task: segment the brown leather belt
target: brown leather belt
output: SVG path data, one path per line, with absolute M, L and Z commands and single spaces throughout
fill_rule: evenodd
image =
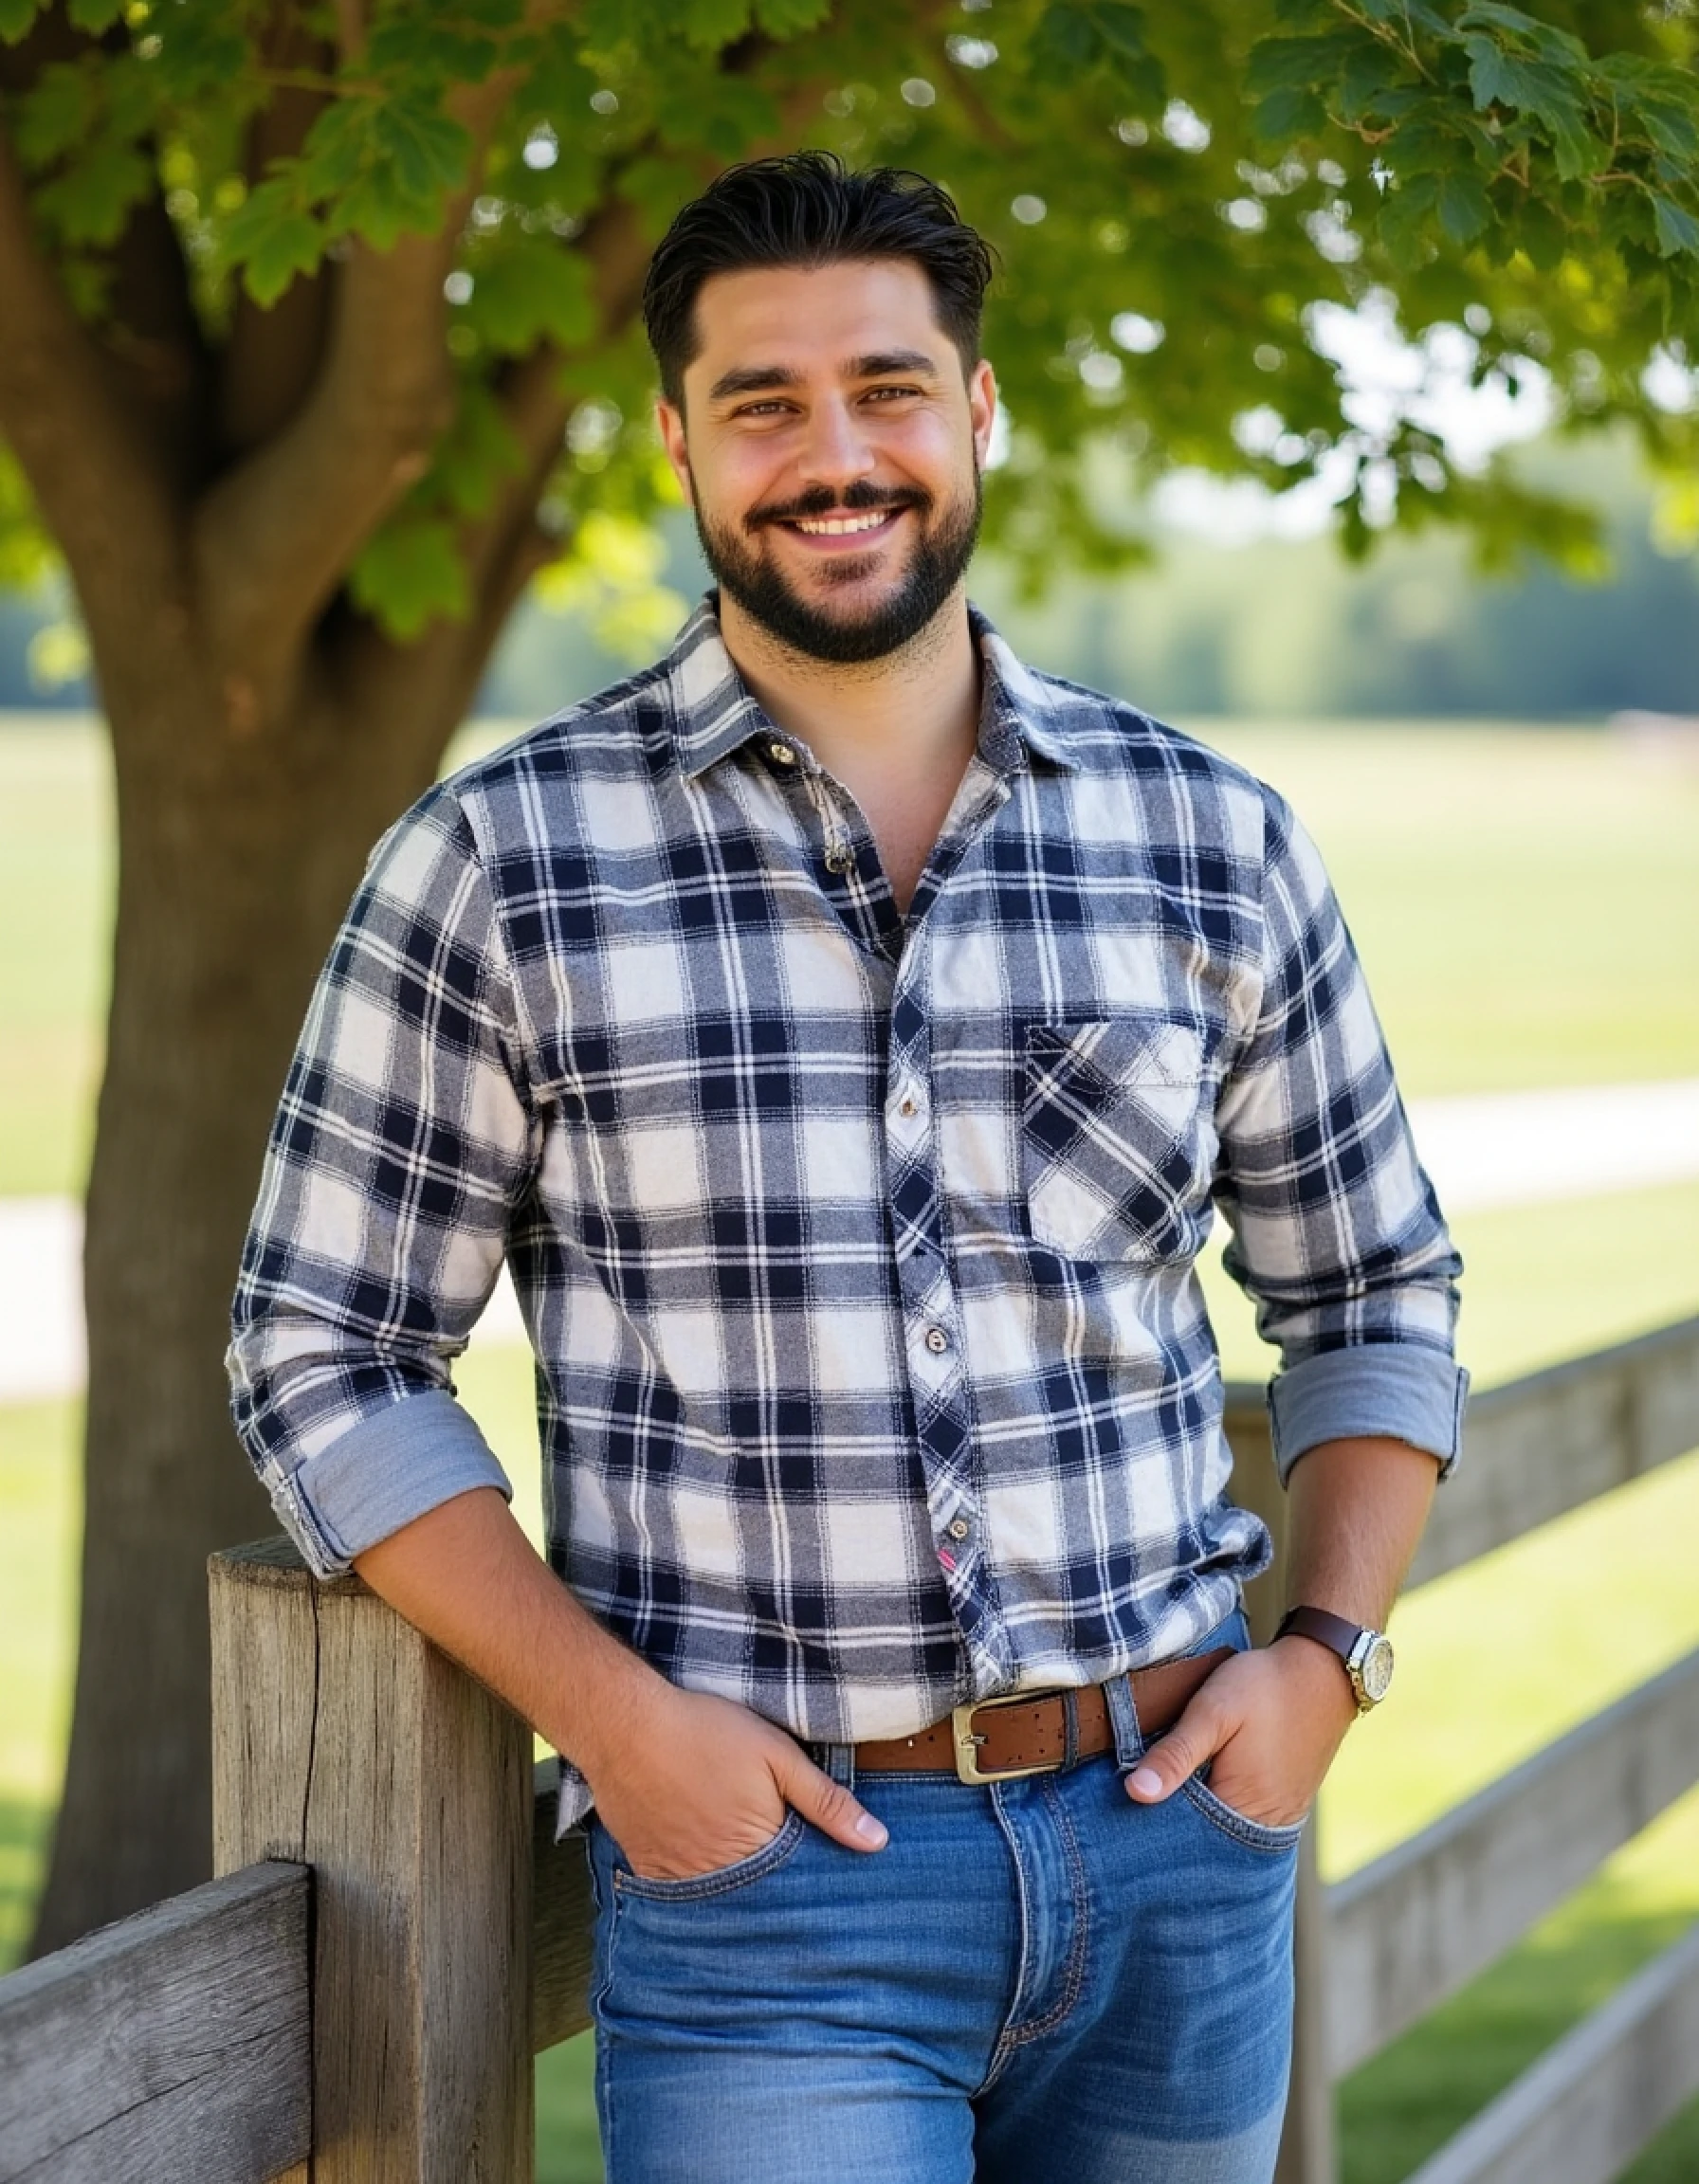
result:
M 1114 1734 L 1105 1686 L 1091 1685 L 1076 1689 L 1016 1693 L 957 1706 L 951 1716 L 910 1737 L 863 1742 L 853 1746 L 856 1772 L 954 1771 L 963 1783 L 984 1783 L 1050 1772 L 1113 1749 Z M 1170 1728 L 1207 1677 L 1233 1653 L 1230 1647 L 1130 1672 L 1126 1678 L 1141 1730 L 1147 1739 Z M 1074 1735 L 1069 1738 L 1069 1710 L 1074 1718 Z

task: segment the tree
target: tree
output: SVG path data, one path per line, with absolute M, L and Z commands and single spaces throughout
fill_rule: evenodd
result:
M 1549 0 L 1538 15 L 1482 0 L 1197 0 L 1183 9 L 1084 0 L 460 0 L 425 9 L 393 0 L 0 0 L 0 572 L 16 577 L 62 556 L 83 620 L 117 757 L 120 878 L 107 1064 L 87 1211 L 90 1371 L 81 1661 L 68 1777 L 37 1948 L 195 1882 L 207 1868 L 205 1554 L 268 1522 L 230 1441 L 219 1362 L 228 1294 L 264 1135 L 312 977 L 373 839 L 430 777 L 511 606 L 547 563 L 600 578 L 667 501 L 635 313 L 649 246 L 675 208 L 726 160 L 804 142 L 924 168 L 946 182 L 1004 254 L 989 331 L 1014 428 L 989 502 L 990 535 L 1033 574 L 1136 552 L 1136 497 L 1176 463 L 1290 484 L 1328 464 L 1352 550 L 1386 522 L 1460 519 L 1489 551 L 1586 552 L 1587 513 L 1539 500 L 1504 474 L 1471 475 L 1408 411 L 1354 423 L 1324 349 L 1328 312 L 1383 293 L 1409 332 L 1467 327 L 1477 373 L 1517 384 L 1538 366 L 1576 428 L 1629 417 L 1667 465 L 1691 459 L 1693 412 L 1646 386 L 1681 388 L 1699 336 L 1699 88 L 1687 8 Z

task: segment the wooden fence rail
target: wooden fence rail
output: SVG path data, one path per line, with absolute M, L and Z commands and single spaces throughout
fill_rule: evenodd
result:
M 263 2184 L 307 2156 L 311 2115 L 308 1952 L 310 1874 L 301 1865 L 259 1864 L 149 1909 L 0 1980 L 0 2176 L 12 2184 L 182 2184 L 185 2179 L 217 2179 L 219 2184 Z
M 531 1767 L 529 1731 L 352 1577 L 317 1582 L 281 1539 L 213 1557 L 214 1881 L 0 1981 L 0 2184 L 531 2184 L 532 2057 L 587 2024 L 590 1898 L 582 1841 L 556 1842 L 553 1769 Z M 1656 1676 L 1358 1875 L 1324 1890 L 1309 1843 L 1301 1873 L 1294 2078 L 1280 2184 L 1334 2184 L 1332 2085 L 1483 1968 L 1699 1777 L 1699 1651 Z M 1479 1396 L 1471 1407 L 1469 1458 L 1439 1497 L 1415 1577 L 1425 1582 L 1699 1445 L 1699 1319 Z M 1699 2085 L 1699 1927 L 1575 2029 L 1419 2171 L 1410 2184 L 1606 2184 Z M 1277 1568 L 1251 1592 L 1252 1628 L 1266 1637 L 1279 1608 L 1283 1499 L 1274 1485 L 1261 1397 L 1233 1390 L 1228 1410 L 1237 1487 L 1276 1532 Z

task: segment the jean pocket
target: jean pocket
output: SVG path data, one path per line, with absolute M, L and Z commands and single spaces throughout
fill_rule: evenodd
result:
M 1081 1261 L 1155 1263 L 1191 1260 L 1201 1246 L 1216 1144 L 1198 1033 L 1186 1024 L 1156 1016 L 1080 1024 L 1037 1024 L 1028 1027 L 1021 1129 L 1022 1181 L 1032 1233 L 1038 1244 Z
M 1251 1819 L 1221 1799 L 1195 1774 L 1181 1785 L 1182 1792 L 1197 1811 L 1220 1832 L 1245 1847 L 1266 1853 L 1284 1853 L 1295 1850 L 1307 1825 L 1308 1814 L 1292 1824 L 1272 1826 Z
M 799 1847 L 807 1824 L 797 1811 L 791 1810 L 776 1834 L 755 1851 L 731 1864 L 701 1874 L 676 1879 L 650 1879 L 633 1873 L 617 1845 L 611 1841 L 613 1886 L 620 1895 L 654 1902 L 685 1902 L 721 1896 L 749 1885 L 783 1866 Z

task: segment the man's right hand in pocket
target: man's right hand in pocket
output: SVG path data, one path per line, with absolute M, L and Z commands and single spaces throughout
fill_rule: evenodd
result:
M 622 1723 L 616 1748 L 580 1757 L 599 1816 L 639 1878 L 663 1881 L 692 1879 L 731 1866 L 758 1852 L 782 1829 L 789 1808 L 845 1847 L 863 1852 L 883 1848 L 887 1831 L 853 1796 L 813 1763 L 790 1735 L 737 1702 L 713 1695 L 686 1691 L 656 1679 Z

